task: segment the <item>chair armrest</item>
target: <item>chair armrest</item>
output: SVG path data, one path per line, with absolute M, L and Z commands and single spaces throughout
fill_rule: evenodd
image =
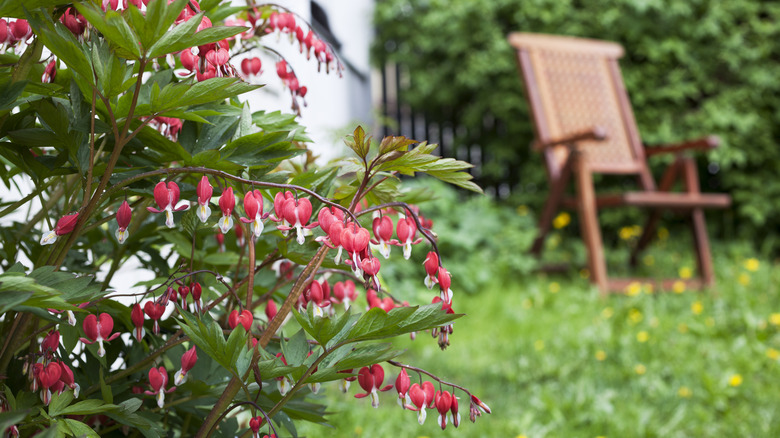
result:
M 661 154 L 675 153 L 679 153 L 687 150 L 704 151 L 710 150 L 715 148 L 719 145 L 720 139 L 716 136 L 712 135 L 709 136 L 676 144 L 672 144 L 650 147 L 645 146 L 645 152 L 648 157 Z
M 536 140 L 532 146 L 535 151 L 542 151 L 550 147 L 565 144 L 571 145 L 583 140 L 595 140 L 600 141 L 607 138 L 606 130 L 603 127 L 595 126 L 587 130 L 570 134 L 563 137 L 543 142 Z

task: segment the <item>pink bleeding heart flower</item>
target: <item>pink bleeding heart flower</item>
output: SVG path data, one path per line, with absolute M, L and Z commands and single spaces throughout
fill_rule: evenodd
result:
M 277 383 L 277 388 L 281 396 L 284 396 L 292 387 L 292 383 L 290 380 L 290 378 L 286 376 L 282 376 L 276 377 Z M 283 353 L 280 352 L 276 354 L 276 357 L 280 359 L 283 365 L 287 366 L 288 364 L 285 357 Z
M 250 332 L 253 322 L 253 315 L 249 310 L 245 309 L 243 311 L 233 310 L 230 314 L 228 318 L 228 322 L 231 329 L 235 329 L 239 324 L 244 327 L 246 332 Z
M 439 414 L 437 422 L 443 430 L 446 428 L 447 420 L 447 414 L 451 410 L 453 396 L 447 391 L 441 391 L 436 393 L 435 398 L 435 406 Z
M 255 239 L 259 238 L 264 228 L 263 220 L 269 216 L 269 213 L 263 214 L 263 198 L 259 190 L 246 192 L 244 199 L 244 207 L 247 217 L 240 218 L 241 221 L 248 224 L 251 224 L 252 233 Z
M 439 258 L 436 252 L 430 251 L 427 255 L 425 260 L 423 264 L 427 275 L 424 281 L 425 286 L 429 289 L 432 289 L 433 285 L 438 281 L 437 277 L 439 269 Z
M 281 225 L 285 227 L 289 227 L 290 223 L 285 219 L 284 214 L 284 208 L 287 200 L 294 197 L 293 193 L 289 191 L 282 192 L 278 192 L 274 198 L 273 210 L 273 214 L 270 219 L 275 222 L 281 222 Z M 282 234 L 286 237 L 288 233 L 288 229 L 283 228 L 279 228 L 282 232 Z
M 420 243 L 423 238 L 415 239 L 417 228 L 415 221 L 410 217 L 405 217 L 398 220 L 396 231 L 397 236 L 399 241 L 396 245 L 402 246 L 404 258 L 408 260 L 410 258 L 411 254 L 412 245 Z
M 18 19 L 9 24 L 9 28 L 14 39 L 18 41 L 21 40 L 25 40 L 32 35 L 32 30 L 27 20 L 23 19 Z
M 61 373 L 60 380 L 64 385 L 73 390 L 74 397 L 78 397 L 80 389 L 80 385 L 75 382 L 74 375 L 72 371 L 69 366 L 64 363 L 60 361 L 58 363 L 61 369 Z
M 143 391 L 146 395 L 155 395 L 157 400 L 157 404 L 159 408 L 163 408 L 164 404 L 164 398 L 166 393 L 173 392 L 176 388 L 175 386 L 166 390 L 165 388 L 168 382 L 167 370 L 162 365 L 158 368 L 152 367 L 148 373 L 149 383 L 152 390 Z
M 438 337 L 438 344 L 443 351 L 449 344 L 449 336 L 454 332 L 453 323 L 449 323 L 441 327 L 434 328 L 431 333 L 433 337 Z M 454 314 L 454 310 L 452 308 L 452 302 L 446 302 L 439 296 L 433 298 L 432 304 L 441 303 L 442 309 L 448 314 Z
M 469 417 L 472 422 L 475 422 L 476 417 L 480 416 L 484 413 L 490 414 L 491 412 L 490 408 L 476 396 L 472 395 L 471 396 L 469 412 Z
M 259 57 L 254 57 L 252 58 L 244 58 L 241 63 L 241 68 L 243 73 L 246 77 L 250 77 L 255 76 L 260 74 L 262 69 L 262 63 Z
M 406 404 L 406 409 L 418 412 L 418 424 L 423 425 L 426 418 L 427 398 L 426 392 L 420 384 L 414 382 L 409 389 L 408 396 L 412 404 Z
M 410 386 L 410 379 L 407 372 L 405 368 L 402 368 L 396 380 L 395 384 L 395 388 L 398 393 L 398 401 L 399 405 L 405 408 L 405 405 L 410 403 L 408 394 Z
M 304 230 L 309 230 L 319 225 L 315 223 L 307 225 L 312 213 L 312 206 L 308 198 L 302 198 L 297 200 L 293 198 L 287 198 L 283 206 L 283 216 L 285 221 L 291 225 L 290 227 L 283 225 L 276 226 L 278 229 L 286 231 L 295 228 L 297 241 L 301 246 L 305 241 L 305 235 Z
M 198 359 L 196 351 L 196 347 L 194 345 L 182 355 L 181 362 L 181 369 L 175 374 L 174 379 L 174 384 L 178 386 L 186 382 L 188 376 L 187 374 L 195 365 Z
M 45 357 L 52 357 L 57 350 L 59 346 L 60 340 L 60 332 L 57 330 L 52 330 L 46 335 L 41 343 L 40 348 Z
M 313 313 L 315 317 L 322 317 L 324 313 L 323 309 L 327 309 L 330 305 L 330 301 L 328 296 L 329 292 L 329 288 L 326 281 L 319 282 L 313 279 L 308 289 L 303 295 L 305 299 L 303 305 L 304 308 L 310 302 L 314 303 Z M 326 286 L 328 291 L 326 293 Z
M 385 215 L 386 216 L 377 217 L 373 219 L 372 227 L 375 239 L 374 237 L 371 242 L 379 246 L 379 251 L 383 256 L 384 258 L 388 259 L 390 255 L 390 245 L 394 243 L 392 239 L 394 226 L 392 220 L 389 216 Z
M 392 388 L 392 384 L 386 386 L 382 388 L 381 386 L 384 379 L 384 371 L 381 365 L 375 364 L 370 367 L 363 367 L 358 373 L 358 382 L 363 390 L 367 392 L 363 394 L 356 394 L 355 398 L 362 398 L 367 396 L 371 397 L 373 407 L 378 408 L 379 404 L 378 391 L 386 391 Z
M 186 210 L 189 206 L 185 204 L 179 207 L 176 207 L 180 198 L 180 190 L 178 186 L 175 182 L 171 181 L 166 186 L 165 182 L 160 181 L 155 187 L 154 192 L 154 198 L 159 208 L 147 207 L 150 212 L 157 213 L 166 213 L 166 225 L 170 228 L 174 227 L 173 211 L 179 211 Z
M 60 18 L 60 20 L 66 28 L 68 28 L 74 36 L 79 37 L 85 33 L 87 22 L 85 18 L 73 8 L 70 6 Z
M 52 59 L 47 65 L 45 69 L 41 79 L 42 83 L 51 83 L 55 80 L 57 70 L 56 69 L 56 61 Z
M 221 48 L 217 48 L 219 49 L 209 51 L 206 55 L 205 58 L 208 62 L 216 67 L 222 66 L 228 63 L 230 56 L 228 50 Z
M 264 312 L 269 322 L 275 317 L 278 312 L 277 306 L 275 302 L 273 300 L 269 300 L 266 305 L 265 310 Z
M 451 282 L 451 276 L 447 270 L 443 266 L 438 268 L 437 278 L 441 291 L 441 296 L 442 300 L 446 303 L 451 303 L 453 294 L 450 288 Z
M 72 213 L 64 216 L 59 219 L 54 229 L 48 233 L 44 235 L 40 241 L 41 245 L 53 244 L 59 236 L 63 236 L 72 232 L 77 224 L 79 213 Z
M 132 210 L 129 205 L 125 199 L 117 211 L 116 217 L 118 228 L 115 234 L 117 239 L 120 244 L 124 243 L 130 235 L 127 229 L 131 221 L 132 215 Z
M 232 213 L 235 207 L 236 201 L 232 187 L 228 187 L 221 195 L 219 201 L 219 205 L 222 212 L 222 217 L 218 224 L 220 229 L 223 234 L 227 233 L 231 229 L 233 225 Z
M 334 303 L 339 304 L 343 303 L 346 309 L 349 309 L 351 303 L 357 300 L 357 294 L 355 284 L 352 280 L 347 280 L 343 282 L 336 282 L 334 285 L 333 297 L 331 301 Z
M 131 313 L 131 320 L 134 326 L 133 335 L 138 342 L 141 342 L 145 334 L 144 326 L 144 312 L 139 302 L 133 305 Z
M 160 331 L 159 322 L 166 310 L 166 306 L 160 303 L 152 301 L 147 301 L 144 306 L 144 311 L 149 318 L 153 321 L 153 334 L 158 335 Z
M 323 207 L 318 214 L 318 223 L 323 232 L 327 234 L 329 233 L 330 226 L 335 222 L 343 222 L 344 218 L 344 214 L 342 210 L 334 207 Z
M 461 418 L 458 409 L 458 398 L 454 395 L 454 391 L 453 391 L 451 403 L 451 407 L 450 411 L 452 419 L 452 423 L 456 428 L 459 427 L 460 420 Z
M 342 232 L 340 238 L 340 245 L 347 251 L 351 258 L 351 262 L 353 271 L 357 276 L 362 277 L 362 273 L 358 257 L 360 253 L 368 247 L 370 236 L 369 231 L 354 223 L 349 223 Z
M 190 290 L 192 294 L 195 309 L 198 314 L 202 311 L 203 305 L 201 299 L 202 293 L 202 289 L 201 285 L 197 282 L 190 284 Z
M 60 378 L 63 371 L 58 362 L 51 362 L 47 365 L 41 365 L 37 374 L 35 377 L 37 383 L 41 390 L 41 398 L 44 404 L 48 406 L 52 395 L 51 389 L 60 382 Z
M 87 338 L 83 337 L 79 340 L 86 344 L 98 343 L 98 349 L 97 353 L 99 357 L 105 356 L 105 350 L 103 346 L 103 342 L 108 342 L 118 337 L 121 333 L 117 332 L 112 334 L 114 324 L 113 319 L 108 313 L 102 313 L 97 316 L 93 314 L 88 315 L 84 320 L 83 325 L 83 329 Z
M 183 67 L 191 72 L 198 70 L 198 63 L 199 59 L 198 55 L 192 53 L 191 49 L 185 49 L 179 55 L 181 63 Z
M 371 277 L 375 288 L 379 290 L 379 281 L 377 276 L 381 266 L 379 259 L 370 255 L 369 256 L 361 260 L 361 266 L 364 274 Z
M 264 418 L 259 416 L 250 419 L 249 423 L 250 429 L 251 429 L 253 434 L 253 438 L 260 438 L 259 431 L 261 427 L 264 422 Z
M 197 215 L 202 223 L 206 223 L 211 213 L 211 210 L 209 205 L 213 192 L 213 188 L 209 181 L 207 176 L 203 175 L 197 186 L 196 191 L 198 198 L 198 206 Z

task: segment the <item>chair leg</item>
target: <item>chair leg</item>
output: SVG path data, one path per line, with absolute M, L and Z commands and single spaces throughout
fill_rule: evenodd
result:
M 588 263 L 591 279 L 599 288 L 602 294 L 606 294 L 608 290 L 608 279 L 600 230 L 598 220 L 595 193 L 591 173 L 583 159 L 578 156 L 576 170 L 578 198 L 578 211 L 580 219 L 581 231 L 588 253 Z
M 638 256 L 646 247 L 650 242 L 654 233 L 661 215 L 661 211 L 657 209 L 651 212 L 641 236 L 637 243 L 636 247 L 632 250 L 630 258 L 630 266 L 635 267 L 638 261 Z M 678 159 L 667 168 L 660 181 L 658 191 L 664 192 L 670 190 L 676 180 L 681 169 L 681 161 Z
M 714 272 L 710 252 L 710 248 L 703 209 L 699 208 L 694 208 L 691 213 L 691 219 L 695 250 L 697 255 L 697 262 L 699 274 L 701 277 L 703 286 L 710 287 L 714 285 Z M 700 193 L 698 177 L 698 173 L 695 166 L 695 161 L 690 158 L 685 158 L 681 160 L 684 171 L 686 190 L 690 193 Z
M 539 258 L 542 252 L 545 239 L 550 230 L 555 213 L 557 212 L 570 177 L 571 171 L 570 159 L 567 159 L 558 178 L 554 180 L 548 197 L 543 208 L 539 223 L 539 230 L 537 236 L 534 241 L 530 251 L 535 256 Z

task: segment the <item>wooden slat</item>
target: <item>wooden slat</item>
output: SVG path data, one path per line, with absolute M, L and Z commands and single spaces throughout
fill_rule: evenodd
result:
M 626 205 L 645 207 L 684 209 L 707 208 L 726 208 L 731 204 L 731 200 L 730 196 L 723 194 L 678 193 L 660 192 L 629 192 L 622 194 Z
M 616 59 L 622 57 L 624 52 L 622 46 L 616 43 L 611 42 L 574 37 L 525 33 L 519 32 L 509 34 L 508 38 L 510 45 L 518 49 L 540 48 L 546 50 L 555 50 L 568 52 L 583 53 L 604 56 Z

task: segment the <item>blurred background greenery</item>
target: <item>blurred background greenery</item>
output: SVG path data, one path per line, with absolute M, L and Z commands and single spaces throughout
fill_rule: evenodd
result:
M 401 85 L 396 108 L 387 108 L 391 118 L 402 113 L 423 114 L 427 122 L 423 136 L 435 142 L 440 136 L 447 155 L 481 162 L 477 177 L 483 186 L 504 197 L 508 195 L 513 206 L 524 204 L 536 212 L 548 192 L 541 157 L 529 151 L 533 131 L 513 51 L 505 40 L 508 32 L 519 31 L 578 36 L 617 41 L 627 49 L 621 67 L 644 142 L 650 145 L 678 141 L 713 134 L 722 137 L 721 147 L 699 159 L 703 190 L 729 192 L 735 201 L 732 209 L 708 213 L 711 233 L 718 237 L 748 239 L 768 252 L 777 249 L 780 203 L 780 150 L 777 146 L 780 130 L 780 6 L 777 2 L 698 0 L 685 1 L 655 0 L 384 0 L 376 4 L 375 21 L 377 32 L 372 55 L 377 67 L 396 66 Z M 600 217 L 609 234 L 638 221 L 640 213 L 629 208 L 605 211 Z M 652 159 L 658 177 L 665 162 Z M 428 131 L 429 124 L 441 124 L 441 132 Z M 606 185 L 625 186 L 626 181 L 610 181 Z

